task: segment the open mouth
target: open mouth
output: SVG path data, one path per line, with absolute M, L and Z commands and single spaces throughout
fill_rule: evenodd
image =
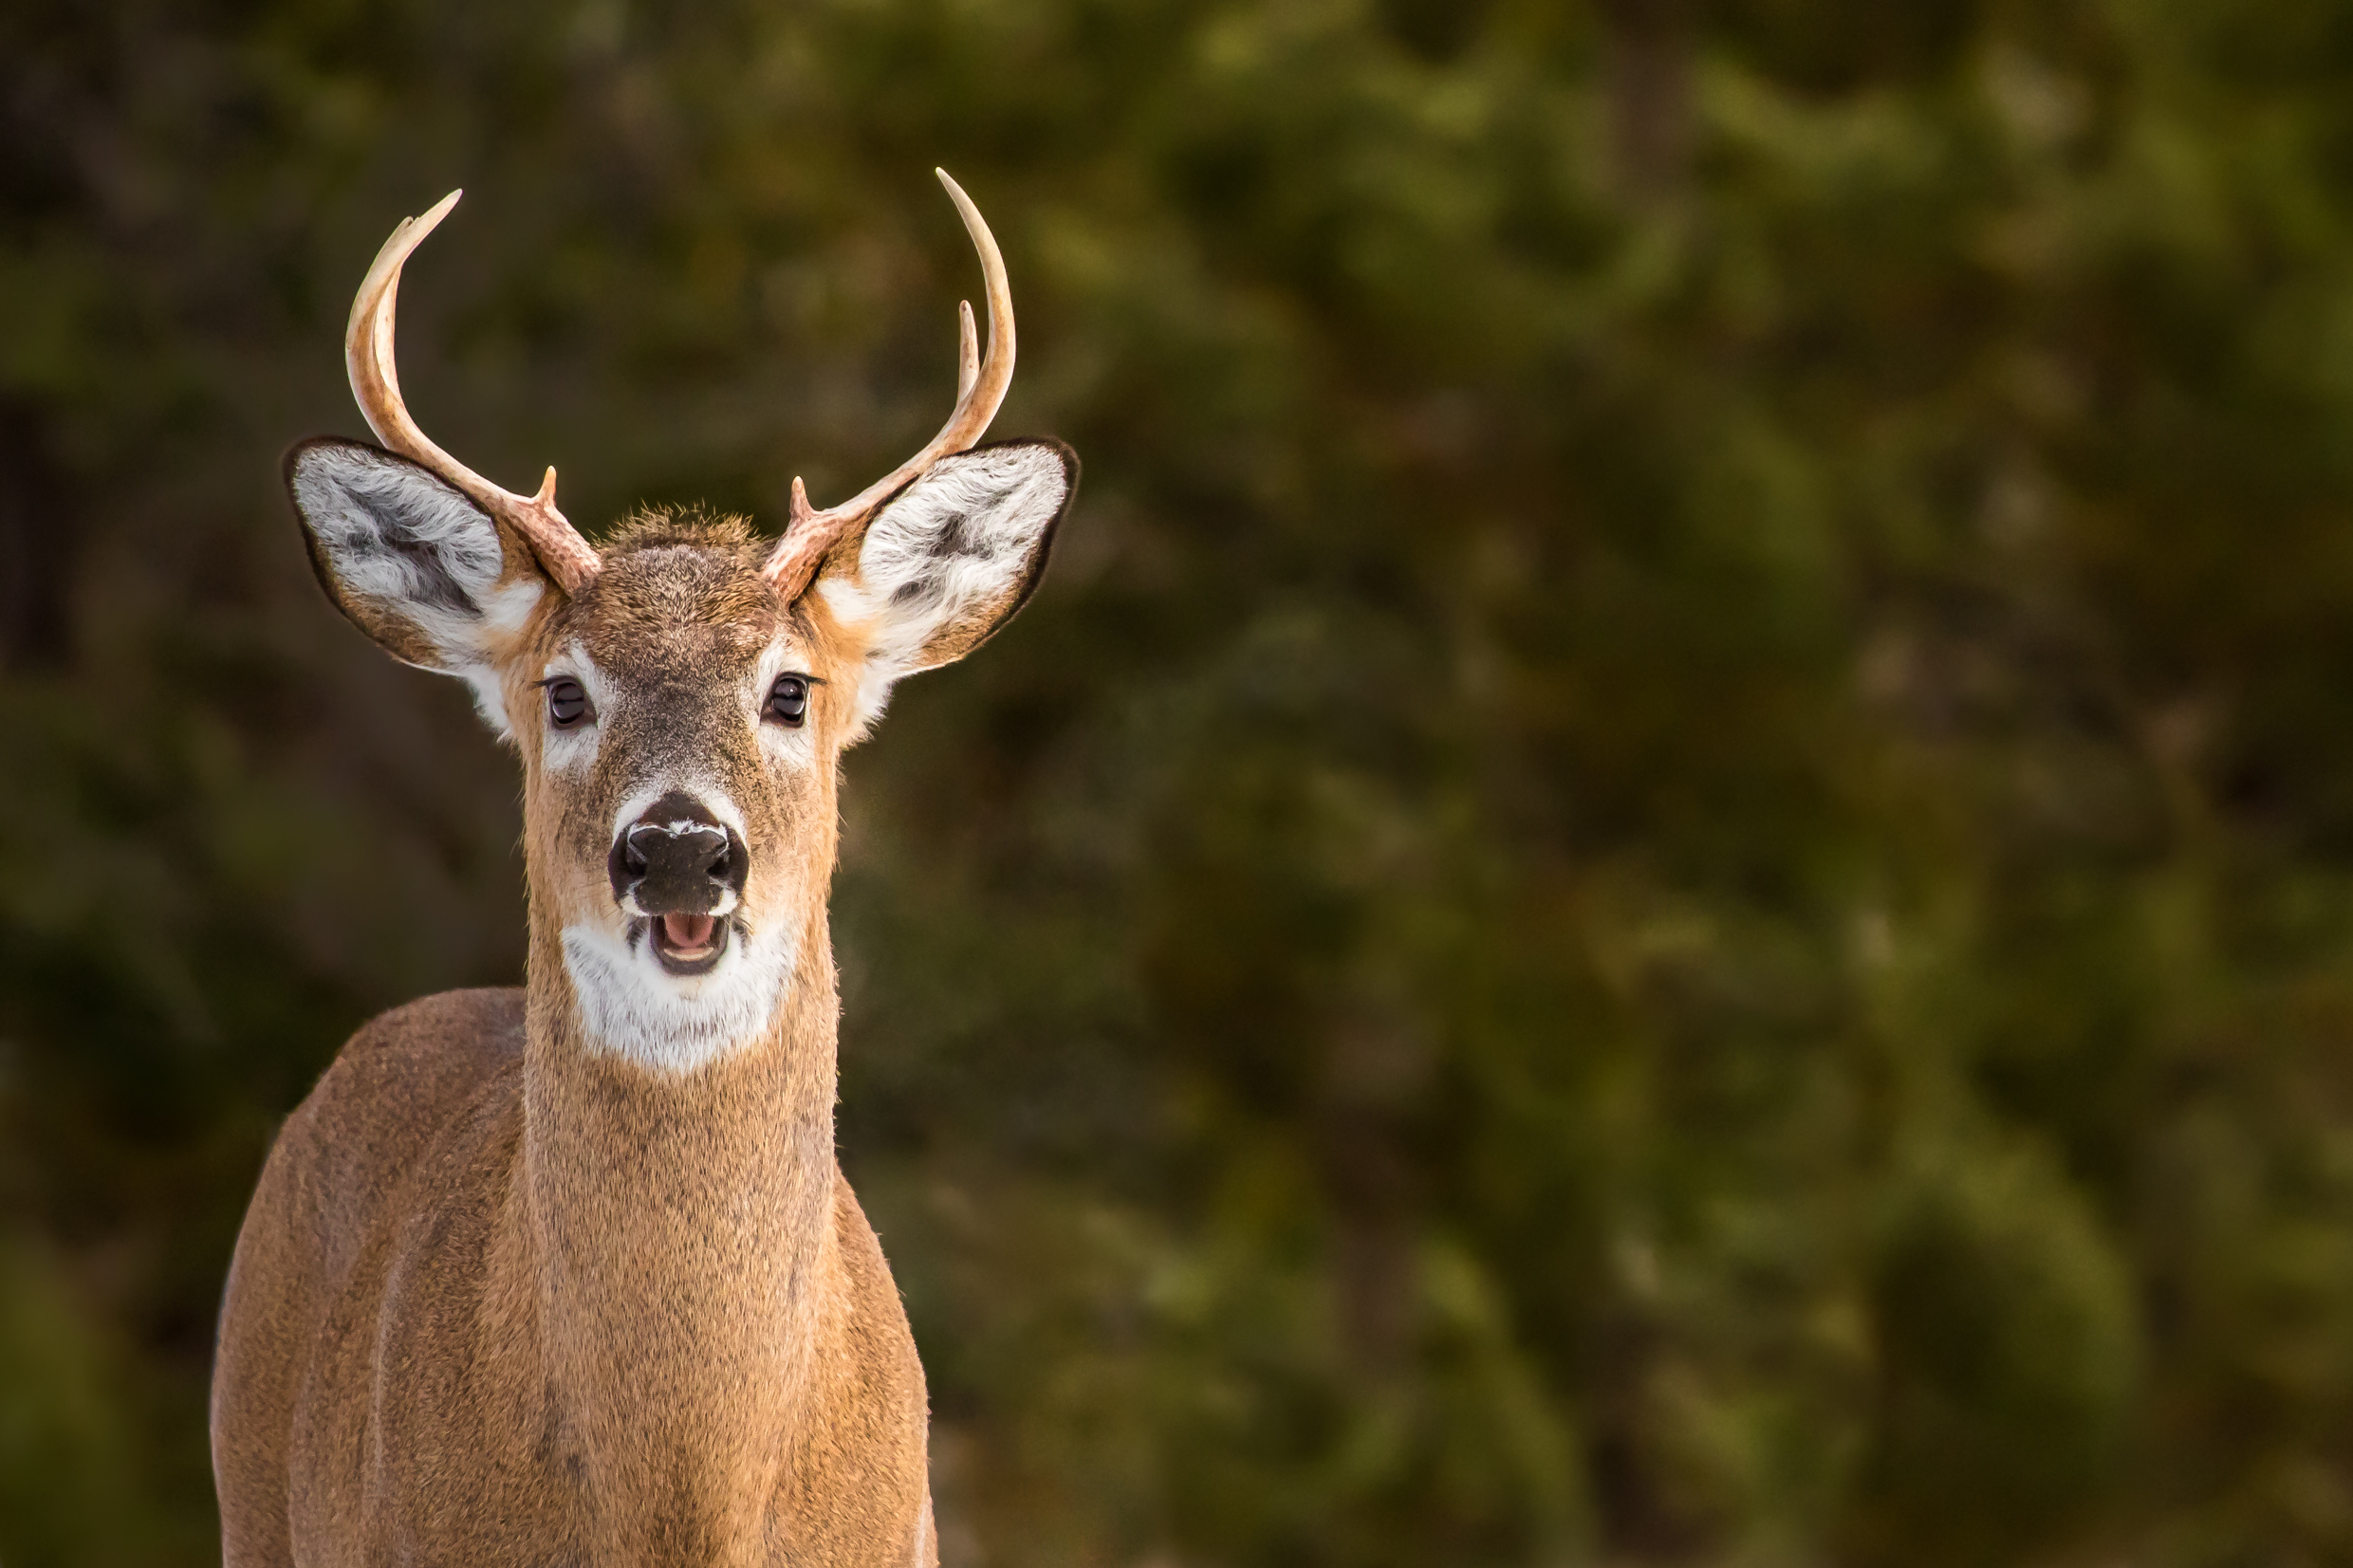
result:
M 665 972 L 677 977 L 704 974 L 715 968 L 726 949 L 729 929 L 726 922 L 709 914 L 672 913 L 651 917 L 649 937 L 656 956 Z

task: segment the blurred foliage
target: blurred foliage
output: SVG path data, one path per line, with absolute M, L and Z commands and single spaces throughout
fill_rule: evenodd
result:
M 842 1146 L 907 1294 L 935 1389 L 937 1487 L 951 1564 L 2320 1563 L 2353 1561 L 2353 0 L 858 0 L 652 6 L 621 0 L 16 0 L 0 10 L 0 1556 L 11 1568 L 203 1561 L 213 1550 L 202 1401 L 218 1281 L 269 1131 L 361 1017 L 420 991 L 516 978 L 521 929 L 512 776 L 454 686 L 395 668 L 335 619 L 310 585 L 275 479 L 289 439 L 358 428 L 337 347 L 348 294 L 392 222 L 460 183 L 471 194 L 410 271 L 401 361 L 425 425 L 509 484 L 555 460 L 575 519 L 697 497 L 773 521 L 796 469 L 822 501 L 889 467 L 945 409 L 969 252 L 926 171 L 947 164 L 991 214 L 1022 301 L 1023 369 L 998 430 L 1071 439 L 1088 477 L 1054 574 L 1022 621 L 969 665 L 913 683 L 851 769 L 836 928 L 847 979 Z

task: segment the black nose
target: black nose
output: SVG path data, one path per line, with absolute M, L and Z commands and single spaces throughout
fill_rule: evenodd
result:
M 608 855 L 608 873 L 616 898 L 648 915 L 712 913 L 719 906 L 723 891 L 741 895 L 748 870 L 748 853 L 741 839 L 690 795 L 674 791 L 658 800 L 619 834 Z

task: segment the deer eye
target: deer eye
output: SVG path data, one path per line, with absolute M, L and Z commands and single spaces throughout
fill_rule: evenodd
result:
M 586 693 L 579 681 L 568 678 L 557 678 L 547 683 L 546 690 L 548 714 L 551 723 L 559 729 L 573 729 L 592 718 L 593 714 Z
M 807 676 L 787 673 L 777 677 L 762 710 L 762 718 L 796 728 L 804 723 L 807 710 L 810 682 Z

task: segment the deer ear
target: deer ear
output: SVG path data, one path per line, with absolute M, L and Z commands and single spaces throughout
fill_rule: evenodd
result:
M 366 635 L 402 662 L 467 678 L 488 721 L 504 735 L 508 726 L 494 664 L 524 627 L 547 584 L 527 546 L 514 540 L 467 496 L 417 464 L 369 445 L 320 437 L 298 445 L 287 454 L 284 470 L 314 570 L 331 601 Z
M 1043 576 L 1054 533 L 1075 492 L 1079 465 L 1075 452 L 1058 441 L 1032 439 L 990 444 L 941 459 L 880 508 L 854 547 L 836 551 L 818 585 L 829 607 L 846 621 L 865 628 L 868 653 L 859 696 L 862 722 L 879 713 L 893 682 L 907 674 L 954 661 L 980 645 L 1021 608 Z

